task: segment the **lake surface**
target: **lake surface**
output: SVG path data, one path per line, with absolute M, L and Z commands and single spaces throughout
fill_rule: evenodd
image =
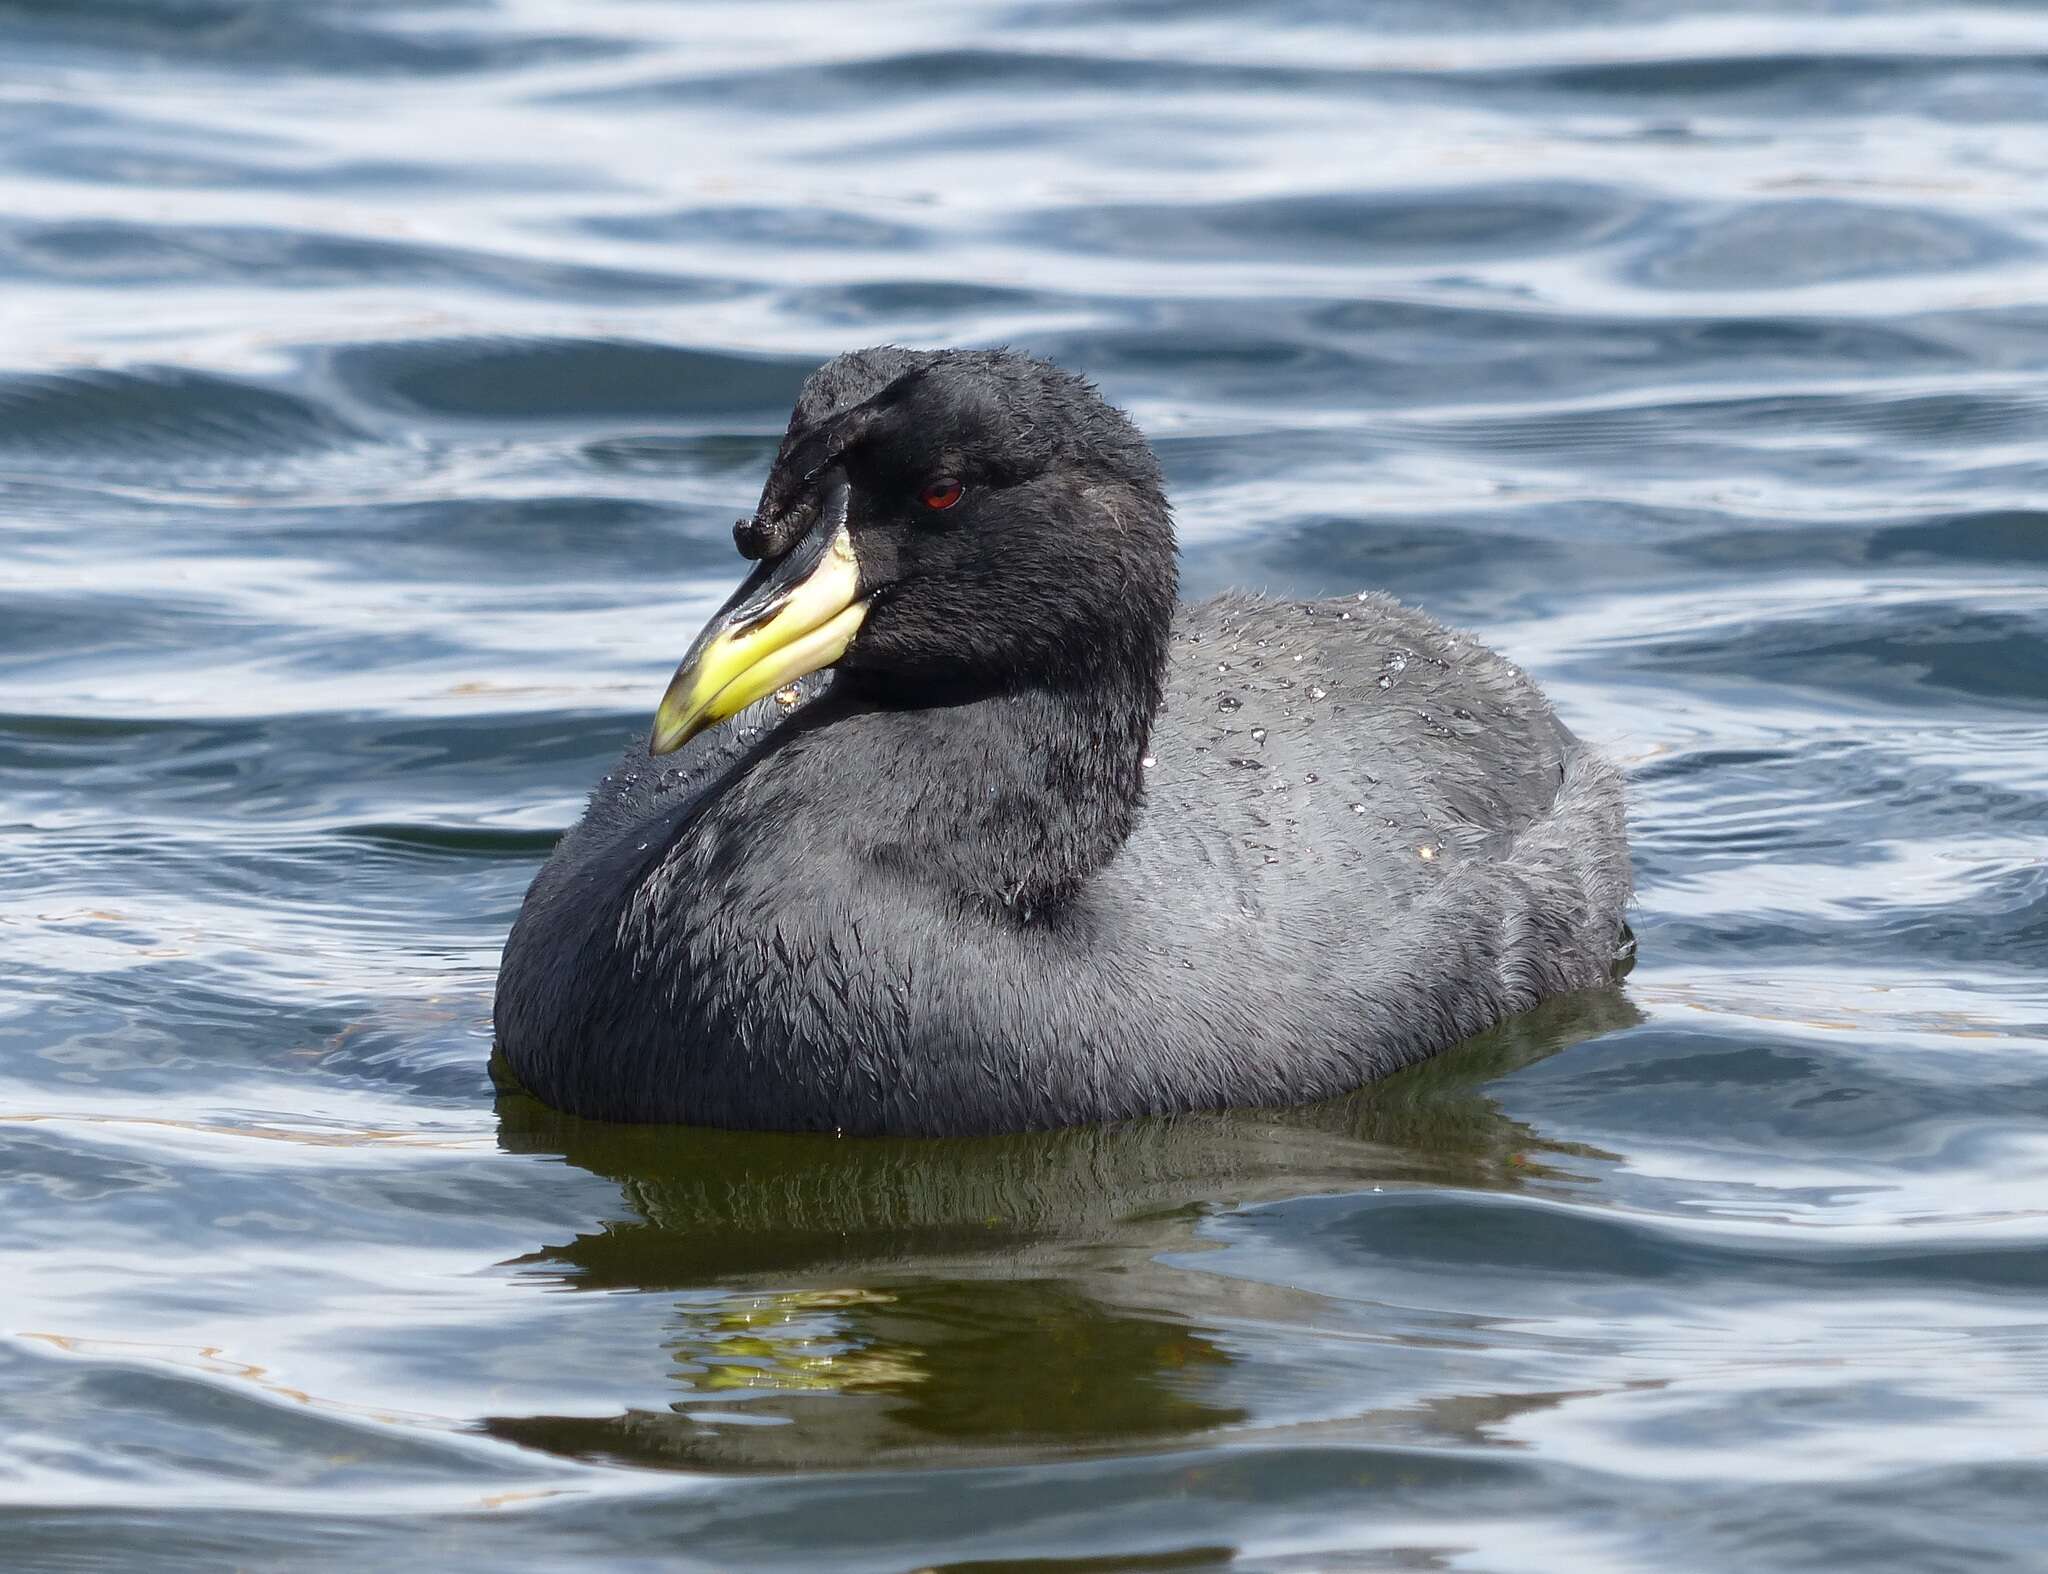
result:
M 1217 0 L 921 5 L 0 0 L 0 1532 L 9 1568 L 691 1568 L 705 1570 L 1994 1569 L 2042 1566 L 2048 1427 L 2048 13 L 2017 5 L 1786 4 L 1767 17 L 1630 0 L 1244 5 Z M 1176 500 L 1190 594 L 1242 583 L 1300 596 L 1384 586 L 1504 648 L 1632 778 L 1640 965 L 1615 992 L 1562 1002 L 1339 1105 L 985 1142 L 881 1143 L 606 1127 L 552 1116 L 487 1074 L 494 966 L 525 885 L 741 566 L 730 548 L 802 376 L 837 350 L 881 341 L 1018 344 L 1086 370 L 1156 437 Z

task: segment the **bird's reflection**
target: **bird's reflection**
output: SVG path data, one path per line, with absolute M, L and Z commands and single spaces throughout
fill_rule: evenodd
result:
M 576 1289 L 678 1292 L 667 1344 L 674 1384 L 665 1406 L 608 1417 L 495 1417 L 483 1423 L 494 1436 L 568 1455 L 688 1469 L 846 1468 L 943 1459 L 949 1464 L 1156 1444 L 1246 1419 L 1221 1380 L 1233 1359 L 1202 1296 L 1209 1277 L 1158 1260 L 1198 1246 L 1197 1222 L 1217 1208 L 1379 1185 L 1435 1184 L 1501 1189 L 1568 1172 L 1579 1149 L 1549 1141 L 1504 1115 L 1485 1091 L 1488 1082 L 1583 1039 L 1639 1020 L 1618 989 L 1561 999 L 1389 1080 L 1330 1103 L 1291 1110 L 1188 1116 L 1002 1138 L 885 1140 L 612 1125 L 559 1114 L 509 1086 L 499 1095 L 500 1142 L 509 1152 L 554 1154 L 621 1185 L 630 1215 L 514 1263 Z M 1245 1285 L 1217 1293 L 1242 1310 Z

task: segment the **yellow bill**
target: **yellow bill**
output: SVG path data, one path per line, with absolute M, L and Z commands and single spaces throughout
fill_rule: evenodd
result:
M 650 740 L 651 754 L 669 754 L 699 732 L 803 676 L 833 664 L 843 656 L 866 614 L 852 541 L 846 524 L 827 521 L 779 562 L 759 570 L 699 635 L 675 674 L 658 709 Z

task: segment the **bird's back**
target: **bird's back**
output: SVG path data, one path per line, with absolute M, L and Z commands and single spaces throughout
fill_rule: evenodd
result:
M 1155 726 L 1147 776 L 1146 837 L 1183 828 L 1209 838 L 1216 860 L 1242 866 L 1251 887 L 1278 891 L 1368 873 L 1382 891 L 1426 892 L 1463 859 L 1500 855 L 1504 842 L 1554 810 L 1566 763 L 1585 751 L 1521 670 L 1470 638 L 1382 595 L 1291 603 L 1232 593 L 1181 609 L 1166 680 L 1166 711 Z
M 1162 1011 L 1189 1049 L 1206 1041 L 1228 1075 L 1282 1089 L 1349 1087 L 1454 1042 L 1546 997 L 1608 980 L 1631 889 L 1619 775 L 1570 733 L 1521 670 L 1471 639 L 1381 595 L 1297 603 L 1233 594 L 1183 608 L 1175 628 L 1164 710 L 1153 732 L 1145 809 L 1131 838 L 1085 900 L 1102 916 L 1091 942 L 1124 948 L 1132 999 Z

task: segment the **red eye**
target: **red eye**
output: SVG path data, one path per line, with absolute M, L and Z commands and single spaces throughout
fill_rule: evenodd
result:
M 933 510 L 943 510 L 953 508 L 962 498 L 965 492 L 962 484 L 955 480 L 939 480 L 928 484 L 920 494 L 920 501 L 926 507 Z

